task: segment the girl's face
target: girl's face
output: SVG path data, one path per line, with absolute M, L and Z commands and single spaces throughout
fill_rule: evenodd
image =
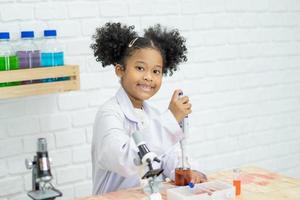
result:
M 162 81 L 163 64 L 163 60 L 161 55 L 159 51 L 154 49 L 146 48 L 135 51 L 133 55 L 128 58 L 126 64 L 125 69 L 124 69 L 117 65 L 116 68 L 116 73 L 121 79 L 121 83 L 123 87 L 128 95 L 135 108 L 142 108 L 143 101 L 148 99 L 151 97 L 160 89 Z

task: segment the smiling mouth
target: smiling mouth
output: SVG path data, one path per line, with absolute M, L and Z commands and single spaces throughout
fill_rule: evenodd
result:
M 150 86 L 151 85 L 142 84 L 138 84 L 138 87 L 145 91 L 151 91 L 155 88 Z

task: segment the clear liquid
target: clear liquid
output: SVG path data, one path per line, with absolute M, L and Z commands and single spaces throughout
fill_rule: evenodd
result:
M 17 56 L 0 56 L 0 71 L 4 71 L 13 70 L 19 69 L 19 60 Z M 18 85 L 20 84 L 19 80 L 18 82 L 1 83 L 0 82 L 0 87 L 13 86 Z

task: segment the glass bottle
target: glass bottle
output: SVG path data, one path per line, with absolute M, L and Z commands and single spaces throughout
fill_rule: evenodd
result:
M 15 53 L 11 44 L 10 43 L 10 36 L 9 32 L 0 32 L 0 71 L 4 71 L 13 70 L 19 69 L 19 61 Z M 7 83 L 3 82 L 5 83 L 0 83 L 0 87 L 11 86 L 18 85 L 21 83 L 19 82 L 11 82 Z
M 183 186 L 188 185 L 191 181 L 192 172 L 189 161 L 188 160 L 188 156 L 185 156 L 182 160 L 182 156 L 178 156 L 178 164 L 175 170 L 175 185 L 179 186 Z
M 61 45 L 57 39 L 57 34 L 56 30 L 44 30 L 44 40 L 42 45 L 41 54 L 41 65 L 44 67 L 63 66 L 64 64 L 64 54 L 62 45 Z M 63 77 L 59 78 L 54 78 L 44 79 L 43 82 L 50 82 L 55 81 L 66 80 L 66 77 Z
M 240 195 L 241 191 L 241 186 L 240 171 L 241 173 L 240 169 L 233 169 L 233 185 L 235 188 L 235 192 L 236 196 Z
M 19 59 L 20 67 L 20 69 L 27 69 L 37 67 L 41 66 L 40 65 L 40 51 L 37 46 L 34 42 L 34 31 L 22 31 L 21 34 L 21 39 L 17 53 L 16 53 Z M 32 83 L 32 80 L 27 80 L 29 81 L 24 81 L 21 83 L 25 84 Z

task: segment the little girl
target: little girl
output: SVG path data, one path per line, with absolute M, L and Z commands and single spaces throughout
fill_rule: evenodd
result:
M 128 26 L 117 23 L 106 23 L 103 27 L 97 28 L 96 33 L 93 37 L 95 41 L 91 46 L 97 61 L 101 62 L 103 67 L 113 65 L 115 69 L 115 73 L 120 79 L 121 86 L 115 96 L 102 105 L 97 114 L 93 129 L 92 150 L 93 184 L 93 194 L 101 194 L 122 189 L 139 186 L 140 182 L 139 165 L 138 167 L 135 161 L 138 157 L 136 144 L 132 138 L 132 132 L 139 130 L 143 135 L 144 140 L 151 151 L 157 154 L 161 161 L 159 165 L 164 169 L 163 176 L 174 180 L 174 171 L 177 164 L 177 154 L 175 150 L 176 144 L 183 138 L 183 133 L 178 123 L 187 115 L 191 113 L 191 105 L 187 96 L 177 98 L 181 90 L 175 90 L 171 99 L 168 109 L 162 113 L 150 106 L 145 100 L 147 100 L 157 93 L 161 86 L 163 75 L 172 75 L 177 69 L 178 64 L 187 60 L 186 56 L 187 50 L 185 43 L 185 39 L 179 34 L 178 30 L 168 30 L 158 25 L 149 28 L 144 32 L 144 36 L 139 36 L 134 30 L 134 26 Z M 205 175 L 197 171 L 193 171 L 192 175 L 192 179 L 194 183 L 206 181 Z

